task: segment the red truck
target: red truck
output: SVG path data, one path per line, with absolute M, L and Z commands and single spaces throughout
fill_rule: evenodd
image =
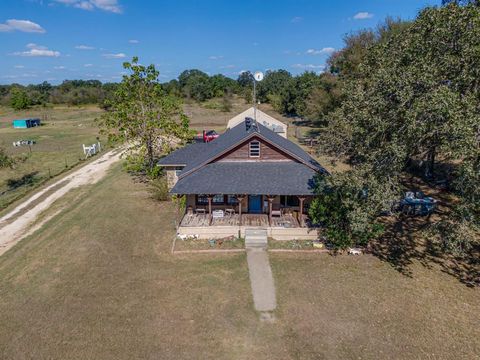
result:
M 203 139 L 203 142 L 207 143 L 214 140 L 219 137 L 219 134 L 214 130 L 203 130 L 203 132 L 202 134 L 198 134 L 198 137 Z

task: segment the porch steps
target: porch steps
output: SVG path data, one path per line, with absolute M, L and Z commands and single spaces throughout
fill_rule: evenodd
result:
M 265 229 L 246 229 L 245 232 L 245 247 L 248 249 L 266 249 L 267 247 L 267 230 Z

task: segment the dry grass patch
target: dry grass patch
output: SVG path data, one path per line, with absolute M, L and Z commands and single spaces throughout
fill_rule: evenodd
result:
M 0 108 L 0 146 L 4 147 L 9 154 L 25 160 L 18 161 L 14 169 L 5 169 L 0 172 L 0 210 L 43 183 L 51 177 L 59 174 L 81 162 L 84 156 L 81 144 L 90 144 L 96 142 L 99 130 L 94 121 L 103 111 L 95 106 L 72 107 L 57 106 L 52 108 L 44 108 L 40 107 L 22 111 L 14 111 L 8 108 Z M 11 124 L 13 118 L 38 117 L 45 120 L 42 126 L 28 129 L 14 129 Z M 13 147 L 12 143 L 19 140 L 33 140 L 37 142 L 33 146 L 30 154 L 28 146 Z
M 356 256 L 333 256 L 325 254 L 271 254 L 270 258 L 276 283 L 280 317 L 285 325 L 284 340 L 292 358 L 317 359 L 384 358 L 407 359 L 417 358 L 462 359 L 474 359 L 480 351 L 478 324 L 480 320 L 480 294 L 478 288 L 472 289 L 463 285 L 454 278 L 435 269 L 430 269 L 418 263 L 412 263 L 412 278 L 406 277 L 372 255 Z
M 99 184 L 79 189 L 62 200 L 71 205 L 51 220 L 39 231 L 22 241 L 0 258 L 0 357 L 6 359 L 38 358 L 61 359 L 120 359 L 243 358 L 248 359 L 263 351 L 263 344 L 255 336 L 263 331 L 253 307 L 245 255 L 172 256 L 169 252 L 174 233 L 172 204 L 153 201 L 144 185 L 136 183 L 118 167 Z M 58 203 L 56 209 L 64 205 Z

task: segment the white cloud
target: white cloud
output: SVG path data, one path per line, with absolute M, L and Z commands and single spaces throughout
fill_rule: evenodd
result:
M 75 46 L 75 49 L 82 50 L 94 50 L 95 48 L 91 46 L 85 45 L 79 45 Z
M 325 67 L 325 65 L 306 64 L 304 64 L 296 63 L 298 64 L 294 64 L 290 67 L 300 69 L 317 70 L 323 70 Z
M 87 1 L 80 1 L 82 2 L 75 3 L 73 6 L 77 8 L 89 11 L 92 11 L 94 9 L 94 5 L 91 3 Z
M 130 44 L 138 44 L 139 42 L 139 40 L 133 39 L 132 39 L 128 41 Z
M 47 49 L 47 47 L 35 44 L 36 43 L 28 43 L 26 46 L 27 48 L 32 49 L 43 50 Z
M 336 51 L 335 50 L 333 47 L 325 47 L 323 48 L 318 50 L 316 49 L 308 49 L 306 52 L 306 54 L 313 55 L 327 55 L 331 54 Z
M 14 68 L 18 69 L 22 69 L 26 67 L 23 65 L 15 65 Z
M 63 70 L 67 68 L 64 66 L 54 66 L 54 69 L 57 70 Z
M 296 16 L 291 19 L 291 23 L 298 23 L 303 21 L 303 17 L 297 16 Z
M 223 58 L 223 56 L 209 56 L 209 59 L 212 60 L 219 60 Z
M 102 55 L 103 57 L 113 59 L 124 58 L 127 56 L 123 53 L 119 53 L 113 54 L 115 53 L 111 53 L 109 54 L 104 54 Z
M 28 20 L 9 19 L 4 23 L 0 25 L 0 32 L 9 32 L 18 31 L 30 33 L 44 33 L 47 31 L 40 26 L 40 25 Z
M 30 43 L 25 46 L 30 50 L 21 52 L 15 52 L 10 55 L 29 57 L 58 57 L 60 56 L 60 52 L 52 50 L 49 50 L 47 47 L 39 45 L 32 43 Z
M 359 12 L 353 16 L 353 19 L 357 20 L 361 20 L 373 18 L 374 16 L 374 14 L 367 12 Z
M 92 67 L 93 65 L 94 64 L 86 63 L 88 64 L 84 64 L 84 67 Z
M 232 69 L 236 67 L 235 65 L 223 65 L 225 66 L 220 66 L 220 69 Z
M 122 13 L 122 7 L 119 5 L 118 0 L 53 0 L 59 3 L 61 3 L 65 5 L 70 6 L 81 9 L 91 11 L 97 9 L 103 10 L 109 12 L 118 13 Z

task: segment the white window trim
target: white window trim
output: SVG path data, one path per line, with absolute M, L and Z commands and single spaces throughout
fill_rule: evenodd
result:
M 261 141 L 254 140 L 249 143 L 249 157 L 255 158 L 259 158 L 261 153 L 260 147 L 261 149 L 260 142 Z M 258 144 L 258 155 L 252 155 L 252 143 L 254 143 Z M 256 148 L 255 150 L 257 150 Z

